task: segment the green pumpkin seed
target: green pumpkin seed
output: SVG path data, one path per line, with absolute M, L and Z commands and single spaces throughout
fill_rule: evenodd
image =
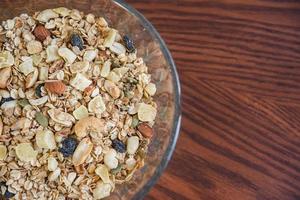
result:
M 46 127 L 48 126 L 48 118 L 41 112 L 37 112 L 35 116 L 35 119 L 41 126 Z
M 122 167 L 121 163 L 120 166 L 119 164 L 117 168 L 111 170 L 111 174 L 115 175 L 121 171 Z
M 20 107 L 25 107 L 25 106 L 30 104 L 28 100 L 26 99 L 21 99 L 17 101 L 18 105 L 22 106 Z

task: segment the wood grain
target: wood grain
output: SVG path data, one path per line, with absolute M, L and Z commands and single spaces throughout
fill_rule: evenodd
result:
M 176 62 L 181 81 L 182 91 L 183 120 L 181 134 L 173 157 L 167 169 L 156 185 L 147 196 L 147 200 L 173 199 L 228 200 L 300 200 L 300 117 L 300 55 L 300 1 L 294 0 L 281 1 L 277 0 L 253 0 L 249 1 L 239 0 L 206 1 L 198 0 L 138 0 L 126 0 L 146 16 L 154 25 L 165 40 Z

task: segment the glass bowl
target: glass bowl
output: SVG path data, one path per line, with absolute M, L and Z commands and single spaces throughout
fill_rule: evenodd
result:
M 148 20 L 136 10 L 120 0 L 96 0 L 92 1 L 84 0 L 51 0 L 47 1 L 43 0 L 30 0 L 26 1 L 20 0 L 2 1 L 0 8 L 0 20 L 10 19 L 23 13 L 27 13 L 32 14 L 36 11 L 63 6 L 69 8 L 77 9 L 86 13 L 92 13 L 98 16 L 103 16 L 109 22 L 110 26 L 119 30 L 122 34 L 126 34 L 134 39 L 138 51 L 138 55 L 143 57 L 152 75 L 152 80 L 157 86 L 157 93 L 155 97 L 158 107 L 158 113 L 154 129 L 154 133 L 145 162 L 145 166 L 136 172 L 131 180 L 127 184 L 118 185 L 109 199 L 142 199 L 149 190 L 154 184 L 162 173 L 171 157 L 178 137 L 181 119 L 180 102 L 180 85 L 174 62 L 164 42 L 158 33 Z

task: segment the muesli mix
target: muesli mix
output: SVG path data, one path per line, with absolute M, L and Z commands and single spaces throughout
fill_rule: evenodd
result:
M 0 26 L 0 183 L 0 197 L 6 199 L 101 199 L 109 196 L 114 189 L 116 184 L 121 184 L 129 180 L 137 169 L 143 166 L 148 144 L 153 134 L 152 128 L 157 112 L 157 106 L 152 98 L 156 91 L 156 86 L 151 81 L 151 76 L 142 58 L 137 57 L 137 51 L 131 38 L 127 35 L 121 35 L 118 30 L 111 28 L 103 17 L 98 17 L 75 10 L 60 7 L 55 9 L 49 9 L 36 13 L 32 16 L 25 14 L 2 22 Z

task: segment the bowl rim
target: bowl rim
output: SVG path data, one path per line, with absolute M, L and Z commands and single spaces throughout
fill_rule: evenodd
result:
M 172 136 L 170 137 L 170 141 L 160 163 L 156 169 L 153 176 L 148 181 L 138 193 L 136 193 L 133 199 L 143 199 L 150 190 L 158 180 L 161 175 L 166 168 L 168 163 L 170 160 L 175 149 L 176 143 L 179 136 L 180 131 L 181 119 L 181 91 L 179 77 L 177 72 L 175 63 L 172 57 L 170 52 L 161 36 L 151 23 L 138 11 L 134 8 L 122 0 L 112 0 L 117 4 L 124 9 L 135 16 L 149 33 L 157 40 L 159 44 L 164 56 L 170 67 L 171 72 L 172 76 L 173 88 L 175 96 L 175 111 L 174 115 L 172 131 L 171 132 Z

